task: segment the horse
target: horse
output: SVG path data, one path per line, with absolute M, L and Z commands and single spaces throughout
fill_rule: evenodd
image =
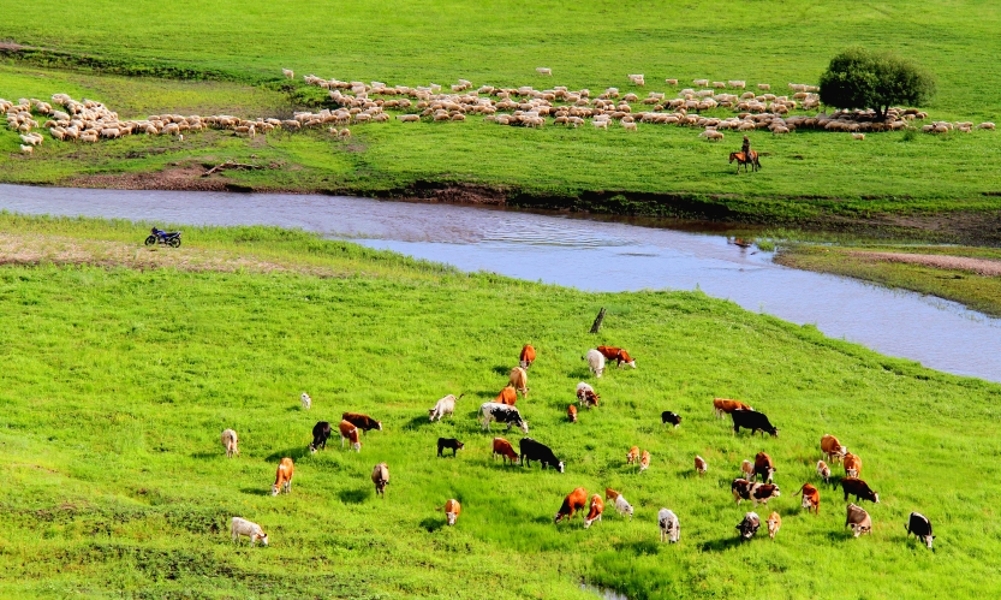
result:
M 757 152 L 751 149 L 750 154 L 751 157 L 749 161 L 745 156 L 743 152 L 731 152 L 729 156 L 729 163 L 733 163 L 734 159 L 738 162 L 737 173 L 739 173 L 739 169 L 742 164 L 745 168 L 745 172 L 747 172 L 747 166 L 749 163 L 752 167 L 752 171 L 756 171 L 761 168 Z

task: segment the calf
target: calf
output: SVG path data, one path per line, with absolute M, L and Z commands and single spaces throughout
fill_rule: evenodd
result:
M 272 496 L 276 496 L 282 491 L 289 494 L 291 490 L 291 484 L 294 473 L 294 465 L 293 461 L 289 456 L 281 459 L 280 463 L 277 469 L 275 482 L 271 489 Z
M 383 462 L 376 465 L 373 469 L 371 476 L 371 478 L 375 486 L 375 490 L 377 495 L 384 497 L 385 488 L 389 481 L 390 477 L 387 463 Z
M 823 461 L 818 461 L 817 466 L 817 473 L 825 483 L 829 483 L 831 474 L 830 469 L 827 464 Z
M 359 452 L 361 447 L 358 428 L 353 424 L 347 421 L 342 420 L 339 425 L 339 429 L 341 440 L 341 446 L 343 449 L 345 441 L 349 441 L 351 445 L 351 448 Z
M 445 512 L 447 524 L 449 526 L 453 526 L 461 512 L 461 506 L 458 500 L 454 499 L 449 499 L 441 509 Z
M 624 516 L 628 515 L 631 519 L 634 513 L 634 510 L 630 503 L 618 492 L 610 488 L 606 488 L 605 500 L 613 500 L 616 511 L 621 515 Z
M 628 464 L 632 464 L 638 461 L 640 455 L 640 451 L 638 446 L 633 446 L 627 453 L 626 459 Z
M 847 477 L 858 478 L 861 472 L 862 466 L 861 458 L 856 455 L 849 452 L 843 457 L 843 464 L 845 471 Z
M 854 504 L 848 504 L 845 527 L 851 527 L 854 537 L 858 537 L 862 534 L 871 534 L 872 524 L 869 514 L 862 508 Z
M 570 404 L 567 409 L 567 413 L 568 419 L 571 423 L 577 423 L 577 409 L 574 404 Z
M 777 511 L 773 511 L 769 516 L 766 522 L 769 536 L 772 539 L 774 539 L 781 526 L 781 517 Z
M 703 476 L 707 472 L 708 466 L 706 461 L 702 457 L 697 455 L 695 458 L 694 463 L 695 469 L 699 476 Z
M 554 523 L 558 523 L 565 518 L 570 519 L 576 511 L 584 509 L 587 504 L 588 495 L 584 487 L 578 487 L 566 496 L 559 510 L 554 517 Z
M 590 527 L 593 522 L 602 520 L 601 519 L 604 508 L 604 502 L 599 494 L 595 494 L 591 496 L 590 502 L 589 511 L 584 521 L 584 528 L 586 529 Z
M 342 414 L 342 420 L 347 421 L 365 432 L 373 429 L 382 431 L 382 426 L 380 421 L 377 421 L 366 415 L 357 413 L 346 412 Z
M 326 443 L 332 432 L 332 429 L 330 423 L 325 421 L 320 421 L 315 424 L 312 431 L 313 436 L 313 440 L 309 446 L 310 453 L 314 453 L 321 448 L 325 449 Z
M 871 490 L 867 483 L 861 479 L 850 477 L 845 477 L 840 482 L 844 492 L 844 500 L 847 501 L 850 495 L 854 495 L 857 501 L 868 500 L 878 505 L 879 501 L 878 493 Z
M 627 351 L 618 347 L 604 346 L 598 346 L 597 351 L 601 353 L 607 360 L 614 360 L 619 368 L 625 363 L 635 369 L 636 367 L 635 360 L 631 358 Z
M 530 467 L 531 460 L 536 460 L 540 462 L 543 469 L 550 467 L 554 467 L 559 473 L 564 473 L 564 463 L 555 457 L 551 449 L 547 446 L 538 442 L 531 438 L 523 437 L 519 442 L 522 465 Z
M 937 537 L 932 534 L 932 526 L 929 520 L 924 516 L 916 512 L 912 512 L 909 516 L 909 521 L 905 528 L 907 532 L 908 536 L 913 534 L 924 543 L 929 549 L 933 549 L 933 540 Z
M 502 457 L 502 461 L 506 463 L 509 458 L 512 464 L 518 461 L 518 454 L 514 451 L 510 442 L 503 438 L 493 438 L 493 448 L 492 457 L 499 455 Z
M 741 467 L 741 471 L 745 479 L 751 480 L 755 480 L 755 475 L 754 464 L 748 460 L 743 460 Z
M 520 367 L 527 371 L 532 365 L 536 358 L 536 352 L 533 346 L 527 343 L 521 350 L 519 362 Z
M 263 546 L 267 546 L 269 542 L 267 534 L 263 532 L 262 528 L 257 524 L 240 517 L 233 517 L 231 520 L 231 534 L 233 542 L 239 542 L 239 536 L 246 536 L 250 538 L 250 545 L 253 546 L 259 541 Z
M 750 406 L 742 402 L 734 400 L 721 398 L 715 398 L 713 401 L 714 413 L 717 418 L 723 418 L 724 414 L 729 414 L 736 410 L 754 410 Z
M 751 500 L 751 494 L 755 486 L 760 485 L 750 481 L 738 478 L 731 483 L 731 491 L 738 505 L 743 500 Z
M 773 475 L 776 470 L 772 460 L 769 455 L 764 452 L 760 452 L 755 456 L 754 470 L 755 478 L 760 477 L 762 482 L 773 483 Z
M 837 438 L 834 435 L 826 434 L 821 437 L 821 449 L 826 460 L 834 462 L 840 462 L 847 453 L 847 448 L 841 445 Z
M 677 543 L 680 538 L 680 521 L 673 511 L 663 508 L 658 511 L 658 522 L 661 534 L 661 542 L 668 540 L 672 543 Z
M 226 451 L 227 458 L 230 458 L 235 455 L 239 455 L 238 442 L 238 436 L 234 429 L 225 429 L 221 435 L 221 441 Z
M 651 457 L 650 451 L 644 450 L 640 458 L 639 467 L 639 472 L 642 472 L 649 468 Z
M 753 488 L 750 493 L 752 502 L 755 507 L 759 502 L 766 506 L 768 500 L 780 496 L 780 491 L 778 486 L 774 484 L 762 483 L 752 483 Z
M 301 403 L 303 410 L 309 410 L 311 407 L 311 397 L 307 393 L 303 392 L 301 396 Z
M 742 521 L 735 527 L 738 531 L 742 539 L 749 540 L 756 534 L 760 526 L 760 519 L 756 512 L 747 512 Z
M 759 412 L 748 410 L 735 410 L 730 413 L 733 423 L 734 434 L 738 434 L 741 427 L 751 430 L 753 436 L 758 430 L 768 433 L 774 437 L 778 437 L 778 429 L 771 424 L 766 415 Z
M 600 397 L 590 385 L 584 382 L 577 383 L 576 392 L 579 404 L 584 407 L 590 408 L 598 405 Z
M 524 368 L 516 367 L 511 370 L 509 380 L 509 385 L 517 390 L 517 392 L 521 394 L 523 398 L 527 398 L 528 387 L 527 384 L 527 372 Z
M 815 487 L 808 483 L 804 483 L 800 490 L 793 495 L 802 495 L 802 502 L 801 506 L 809 512 L 812 510 L 815 514 L 819 514 L 820 497 L 819 490 Z
M 450 394 L 438 400 L 433 408 L 429 410 L 429 420 L 433 423 L 436 419 L 440 421 L 443 416 L 448 415 L 454 415 L 455 405 L 456 401 L 462 398 L 463 394 L 456 398 L 454 395 Z
M 587 361 L 590 370 L 594 373 L 597 378 L 600 378 L 603 373 L 605 366 L 605 357 L 598 351 L 594 349 L 590 349 L 582 359 Z
M 457 450 L 464 448 L 464 444 L 458 440 L 453 438 L 443 438 L 439 437 L 437 443 L 437 457 L 443 457 L 443 449 L 449 448 L 453 450 L 453 458 L 456 457 Z
M 502 404 L 489 402 L 481 405 L 480 413 L 483 420 L 482 424 L 484 430 L 489 430 L 491 422 L 495 421 L 508 425 L 507 429 L 509 432 L 512 426 L 517 426 L 525 433 L 529 433 L 528 422 L 523 420 L 517 408 Z
M 673 424 L 675 428 L 679 426 L 683 417 L 673 412 L 669 411 L 663 411 L 661 417 L 662 415 L 662 425 L 669 423 Z

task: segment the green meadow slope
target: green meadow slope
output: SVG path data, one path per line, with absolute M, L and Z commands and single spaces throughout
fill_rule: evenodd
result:
M 269 229 L 185 229 L 185 246 L 176 251 L 141 249 L 143 226 L 118 223 L 0 217 L 0 365 L 0 468 L 7 484 L 0 493 L 0 596 L 27 597 L 96 596 L 226 598 L 304 597 L 359 598 L 586 598 L 581 579 L 625 592 L 630 598 L 915 598 L 982 598 L 1000 594 L 1001 532 L 992 507 L 1001 490 L 996 463 L 1001 447 L 995 432 L 1001 386 L 932 371 L 695 293 L 658 292 L 594 294 L 454 270 L 303 234 Z M 539 349 L 528 398 L 517 402 L 535 437 L 568 463 L 565 474 L 503 465 L 490 458 L 490 438 L 502 434 L 516 443 L 521 434 L 482 431 L 475 410 L 498 392 L 525 341 Z M 819 516 L 803 514 L 793 493 L 814 472 L 823 433 L 834 433 L 864 460 L 863 476 L 880 494 L 872 535 L 854 540 L 843 526 L 845 501 L 825 487 Z M 780 511 L 785 522 L 777 538 L 736 543 L 734 527 L 750 506 L 735 506 L 728 487 L 742 460 L 764 449 L 776 460 L 782 494 L 759 512 Z M 637 509 L 632 522 L 612 513 L 585 532 L 578 518 L 555 527 L 551 521 L 564 495 L 576 487 L 620 489 Z M 312 456 L 306 451 L 311 427 L 350 409 L 382 419 L 384 431 L 366 434 L 360 454 L 333 445 Z M 710 411 L 713 396 L 744 398 L 781 428 L 778 439 L 736 435 Z M 638 370 L 610 370 L 599 381 L 590 376 L 579 356 L 600 342 L 628 347 L 637 358 Z M 226 530 L 234 514 L 259 522 L 273 540 L 267 549 L 233 546 Z M 563 416 L 578 380 L 595 383 L 603 402 L 571 426 Z M 929 516 L 938 534 L 935 553 L 906 538 L 903 525 L 912 509 Z M 680 515 L 683 537 L 678 545 L 659 544 L 655 512 L 664 505 Z M 291 495 L 274 498 L 268 494 L 277 462 L 287 455 L 298 465 Z M 466 393 L 453 419 L 428 424 L 426 410 L 447 393 Z M 376 499 L 368 474 L 380 461 L 388 462 L 392 477 L 385 499 Z M 623 463 L 632 444 L 652 451 L 652 467 L 642 475 Z M 457 437 L 467 444 L 455 459 L 434 457 L 437 437 Z M 241 456 L 227 460 L 218 437 L 227 426 L 239 431 Z M 465 508 L 454 529 L 434 509 L 454 496 Z M 658 415 L 667 408 L 684 415 L 680 429 L 664 429 Z M 600 336 L 585 333 L 600 306 L 609 310 Z M 709 460 L 709 474 L 699 479 L 690 466 L 696 453 Z M 311 412 L 298 408 L 302 390 L 314 397 Z

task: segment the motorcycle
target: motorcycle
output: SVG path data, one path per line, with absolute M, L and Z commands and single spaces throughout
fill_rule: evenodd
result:
M 181 232 L 166 232 L 153 227 L 149 236 L 145 240 L 145 246 L 151 246 L 157 244 L 164 244 L 174 248 L 181 246 Z

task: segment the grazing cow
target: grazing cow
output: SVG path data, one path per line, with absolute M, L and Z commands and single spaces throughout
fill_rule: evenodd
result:
M 527 421 L 523 420 L 518 409 L 512 406 L 490 402 L 481 405 L 480 412 L 482 419 L 483 430 L 489 430 L 491 422 L 496 421 L 503 424 L 507 424 L 507 432 L 514 426 L 518 426 L 523 432 L 527 434 L 529 430 Z
M 699 476 L 703 476 L 707 472 L 708 466 L 706 461 L 702 457 L 697 455 L 695 458 L 694 463 L 695 469 Z
M 536 358 L 536 352 L 533 346 L 527 343 L 521 350 L 519 363 L 520 367 L 527 371 L 532 365 Z
M 535 460 L 540 462 L 543 469 L 550 467 L 555 468 L 558 472 L 563 473 L 565 466 L 563 462 L 556 458 L 551 449 L 547 446 L 538 442 L 531 438 L 525 437 L 519 441 L 521 464 L 530 467 L 531 460 Z
M 307 393 L 303 392 L 301 395 L 301 403 L 303 410 L 309 410 L 311 407 L 311 397 Z
M 724 414 L 729 414 L 736 410 L 753 410 L 753 408 L 742 402 L 734 400 L 721 398 L 714 398 L 713 403 L 714 409 L 714 413 L 717 418 L 723 418 Z
M 342 414 L 342 420 L 347 421 L 367 433 L 368 430 L 382 430 L 381 422 L 374 420 L 366 415 L 357 413 L 346 412 Z
M 582 359 L 587 361 L 590 370 L 594 373 L 597 378 L 600 378 L 605 368 L 605 357 L 598 350 L 590 349 Z
M 847 453 L 847 448 L 841 445 L 836 437 L 829 434 L 824 434 L 821 440 L 821 448 L 825 459 L 834 463 L 840 462 Z
M 590 408 L 598 405 L 600 397 L 590 385 L 584 382 L 579 382 L 576 388 L 576 394 L 580 404 L 585 407 Z
M 513 387 L 521 394 L 523 398 L 527 398 L 528 387 L 527 384 L 527 372 L 524 368 L 516 367 L 511 370 L 509 380 L 509 386 Z
M 239 455 L 238 442 L 238 436 L 234 429 L 225 429 L 221 435 L 221 441 L 226 451 L 227 458 L 230 458 L 235 455 Z
M 774 437 L 778 437 L 778 429 L 771 424 L 765 414 L 759 412 L 748 410 L 735 410 L 730 413 L 733 421 L 734 434 L 738 434 L 741 427 L 751 430 L 751 435 L 754 435 L 758 430 L 768 433 Z
M 743 500 L 751 500 L 751 493 L 758 484 L 754 482 L 739 478 L 736 478 L 731 485 L 731 490 L 736 502 L 738 505 Z
M 754 512 L 747 512 L 742 521 L 735 527 L 738 531 L 742 539 L 748 540 L 754 537 L 760 526 L 760 517 Z
M 639 467 L 639 472 L 642 472 L 649 468 L 651 457 L 650 451 L 644 450 L 640 458 Z
M 845 527 L 851 527 L 854 537 L 858 537 L 862 534 L 871 534 L 872 522 L 868 512 L 854 504 L 848 504 Z
M 802 502 L 801 506 L 809 512 L 812 510 L 815 514 L 819 514 L 820 497 L 819 490 L 815 487 L 808 483 L 804 483 L 800 490 L 793 495 L 802 495 Z
M 593 522 L 601 520 L 604 507 L 604 502 L 599 494 L 592 494 L 590 501 L 589 511 L 584 521 L 584 528 L 586 529 L 590 527 Z
M 907 532 L 908 536 L 913 534 L 924 543 L 929 549 L 933 549 L 933 540 L 937 537 L 932 534 L 932 526 L 929 520 L 924 516 L 916 512 L 912 512 L 909 516 L 909 521 L 905 528 Z
M 453 450 L 453 458 L 456 457 L 457 450 L 464 448 L 464 444 L 458 440 L 453 438 L 443 438 L 439 437 L 437 443 L 437 457 L 443 457 L 443 449 L 449 448 Z
M 628 452 L 626 458 L 627 464 L 631 464 L 635 463 L 639 459 L 640 453 L 638 446 L 633 446 Z
M 567 410 L 567 414 L 568 418 L 571 423 L 577 423 L 577 407 L 573 404 L 569 404 Z
M 436 419 L 440 421 L 443 416 L 448 415 L 454 415 L 455 403 L 465 395 L 461 394 L 458 398 L 451 394 L 450 394 L 438 400 L 433 408 L 429 410 L 429 419 L 432 423 Z
M 231 518 L 231 534 L 233 542 L 238 542 L 240 535 L 250 537 L 250 545 L 254 546 L 259 540 L 263 546 L 267 546 L 269 542 L 268 536 L 259 525 L 248 520 L 238 517 Z
M 310 453 L 314 453 L 320 448 L 325 449 L 327 441 L 331 434 L 332 430 L 330 423 L 325 421 L 320 421 L 315 424 L 312 431 L 313 436 L 313 440 L 309 446 Z
M 661 542 L 668 540 L 672 543 L 677 543 L 680 538 L 680 521 L 673 511 L 663 508 L 658 511 L 658 522 L 661 533 Z
M 781 496 L 780 491 L 778 486 L 774 484 L 762 483 L 752 483 L 751 498 L 752 502 L 755 507 L 759 502 L 766 506 L 768 500 Z
M 583 510 L 587 504 L 588 496 L 585 488 L 579 486 L 566 496 L 559 510 L 554 517 L 554 523 L 558 523 L 565 518 L 569 519 L 573 517 L 574 513 L 579 510 Z
M 817 473 L 825 483 L 829 483 L 831 474 L 830 468 L 828 466 L 824 461 L 818 461 L 817 466 Z
M 769 536 L 773 540 L 781 527 L 781 517 L 777 511 L 773 511 L 769 516 L 766 522 Z
M 618 347 L 604 346 L 598 346 L 596 351 L 600 352 L 608 361 L 614 360 L 619 368 L 625 363 L 635 369 L 636 367 L 635 360 L 631 358 L 627 351 Z
M 286 493 L 290 493 L 292 480 L 294 473 L 294 465 L 293 460 L 289 457 L 284 457 L 281 460 L 276 473 L 276 479 L 271 489 L 272 496 L 277 496 L 282 490 Z
M 741 471 L 744 476 L 747 480 L 755 480 L 755 473 L 754 464 L 748 460 L 743 460 L 741 467 Z
M 518 461 L 518 454 L 514 451 L 510 442 L 503 438 L 497 438 L 493 438 L 493 446 L 492 457 L 494 458 L 498 455 L 502 456 L 502 461 L 506 463 L 509 458 L 512 464 Z
M 634 512 L 634 510 L 630 503 L 626 500 L 622 494 L 610 488 L 606 488 L 606 500 L 613 500 L 616 510 L 619 514 L 624 516 L 627 515 L 632 519 Z
M 343 449 L 345 441 L 349 441 L 352 449 L 353 449 L 360 453 L 361 444 L 360 441 L 358 428 L 350 422 L 342 420 L 339 425 L 339 428 L 341 440 L 341 446 Z
M 776 470 L 772 460 L 768 454 L 764 452 L 760 452 L 755 456 L 754 469 L 755 479 L 760 476 L 762 482 L 772 483 L 774 473 Z
M 662 425 L 668 423 L 673 424 L 675 428 L 679 426 L 682 420 L 681 416 L 671 411 L 663 411 L 661 417 L 662 415 Z
M 843 464 L 845 471 L 847 477 L 856 478 L 860 477 L 862 466 L 862 462 L 860 457 L 849 452 L 843 457 Z
M 389 481 L 390 476 L 387 463 L 383 462 L 374 466 L 371 476 L 371 478 L 375 486 L 376 494 L 384 498 L 385 488 Z
M 461 512 L 461 505 L 457 499 L 449 499 L 441 509 L 445 512 L 447 524 L 449 526 L 453 526 Z
M 879 501 L 878 493 L 871 490 L 867 483 L 861 479 L 850 477 L 846 477 L 841 480 L 841 485 L 844 491 L 844 500 L 847 501 L 850 495 L 854 495 L 857 501 L 868 500 L 878 505 Z
M 504 387 L 495 399 L 493 403 L 515 406 L 517 399 L 517 394 L 516 390 L 513 386 L 509 385 Z

